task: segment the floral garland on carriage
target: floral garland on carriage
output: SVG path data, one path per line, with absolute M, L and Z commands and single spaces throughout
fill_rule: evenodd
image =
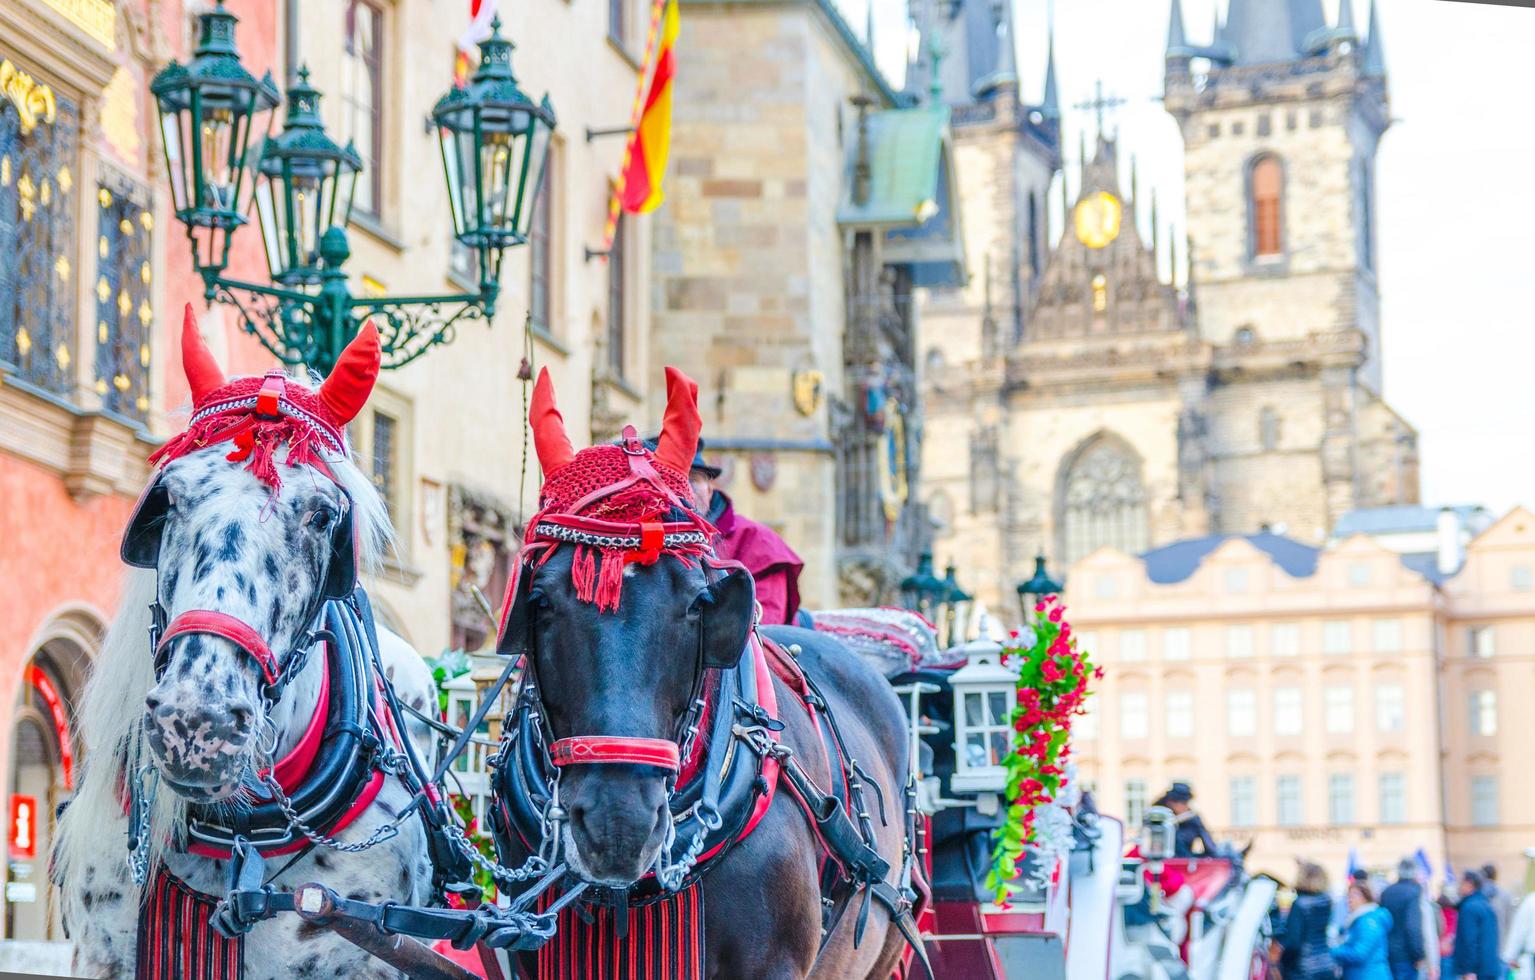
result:
M 1072 720 L 1083 712 L 1090 679 L 1102 677 L 1102 669 L 1093 665 L 1090 653 L 1079 647 L 1059 597 L 1052 595 L 1035 604 L 1035 623 L 1013 633 L 1002 654 L 1002 665 L 1016 664 L 1018 671 L 1016 703 L 1009 715 L 1013 730 L 1012 749 L 1004 761 L 1007 777 L 1006 798 L 1008 802 L 1004 823 L 994 833 L 992 865 L 984 884 L 1000 906 L 1007 907 L 1009 898 L 1021 890 L 1019 867 L 1027 851 L 1038 855 L 1041 875 L 1048 876 L 1057 859 L 1065 856 L 1072 847 L 1071 819 L 1065 808 L 1079 796 L 1074 765 L 1069 761 Z

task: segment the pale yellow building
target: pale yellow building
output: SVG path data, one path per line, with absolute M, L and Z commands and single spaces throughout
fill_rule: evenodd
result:
M 1067 599 L 1079 639 L 1105 670 L 1074 744 L 1084 780 L 1095 787 L 1101 808 L 1134 822 L 1174 779 L 1192 783 L 1198 808 L 1218 838 L 1253 845 L 1252 866 L 1289 877 L 1295 855 L 1308 856 L 1340 875 L 1352 849 L 1365 867 L 1386 870 L 1421 847 L 1436 866 L 1472 867 L 1495 860 L 1507 882 L 1520 880 L 1523 849 L 1535 842 L 1531 796 L 1516 747 L 1535 733 L 1535 515 L 1518 508 L 1490 526 L 1477 512 L 1400 507 L 1357 512 L 1339 523 L 1344 535 L 1321 549 L 1278 535 L 1218 536 L 1180 541 L 1136 557 L 1105 548 L 1071 567 Z M 1401 531 L 1416 523 L 1418 541 Z

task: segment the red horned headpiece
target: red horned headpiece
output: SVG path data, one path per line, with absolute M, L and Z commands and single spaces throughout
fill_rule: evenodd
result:
M 275 489 L 281 485 L 274 454 L 283 444 L 289 448 L 285 462 L 292 466 L 308 464 L 324 467 L 326 458 L 342 458 L 346 453 L 345 426 L 360 413 L 373 389 L 381 366 L 381 346 L 376 328 L 369 320 L 341 353 L 334 369 L 316 392 L 293 381 L 278 369 L 263 376 L 226 379 L 199 332 L 192 306 L 187 304 L 182 333 L 182 358 L 193 401 L 193 412 L 186 431 L 166 443 L 149 458 L 161 465 L 217 442 L 232 440 L 236 446 L 227 458 L 233 462 L 245 462 L 252 473 Z
M 620 445 L 598 445 L 576 452 L 564 427 L 547 370 L 540 371 L 529 406 L 533 442 L 546 479 L 540 493 L 540 509 L 528 526 L 524 542 L 547 558 L 562 542 L 576 543 L 577 551 L 572 570 L 578 596 L 607 610 L 617 606 L 625 563 L 651 564 L 664 552 L 689 560 L 708 551 L 715 529 L 697 512 L 688 477 L 702 425 L 697 405 L 698 385 L 676 368 L 666 367 L 667 404 L 656 450 L 647 450 L 632 426 L 626 426 Z M 600 576 L 597 567 L 598 554 L 602 557 Z

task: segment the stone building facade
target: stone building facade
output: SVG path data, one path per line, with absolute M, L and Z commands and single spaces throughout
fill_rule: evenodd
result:
M 925 267 L 921 247 L 928 238 L 948 239 L 954 174 L 948 159 L 947 114 L 906 109 L 834 5 L 824 0 L 683 1 L 667 197 L 655 215 L 650 355 L 653 363 L 678 365 L 700 382 L 707 452 L 725 469 L 719 483 L 741 512 L 776 529 L 806 561 L 800 588 L 806 608 L 895 601 L 898 581 L 910 572 L 926 531 L 911 491 L 917 486 L 922 415 L 916 385 L 914 288 Z
M 1502 882 L 1519 882 L 1534 826 L 1523 749 L 1535 731 L 1535 515 L 1519 507 L 1495 522 L 1480 513 L 1398 506 L 1345 514 L 1340 535 L 1321 548 L 1275 534 L 1218 535 L 1175 542 L 1137 557 L 1105 549 L 1071 567 L 1067 599 L 1080 641 L 1106 670 L 1075 733 L 1074 755 L 1104 810 L 1138 823 L 1141 812 L 1175 779 L 1193 785 L 1196 805 L 1218 839 L 1253 845 L 1248 866 L 1288 880 L 1298 853 L 1338 874 L 1352 855 L 1370 869 L 1389 874 L 1399 859 L 1422 848 L 1436 867 L 1470 868 L 1496 862 Z
M 1140 200 L 1132 160 L 1126 188 L 1121 147 L 1101 132 L 1074 172 L 1059 177 L 1065 224 L 1046 240 L 1035 215 L 1059 159 L 1059 141 L 1039 149 L 1040 125 L 1059 118 L 1051 55 L 1045 104 L 1031 109 L 982 78 L 963 91 L 969 105 L 955 109 L 956 158 L 982 180 L 961 179 L 968 233 L 993 220 L 993 235 L 973 242 L 972 267 L 998 271 L 961 291 L 930 290 L 924 298 L 923 321 L 952 327 L 924 333 L 922 362 L 928 412 L 927 503 L 941 526 L 934 549 L 968 570 L 966 581 L 992 608 L 1015 609 L 1014 589 L 1037 552 L 1064 566 L 1107 544 L 1132 553 L 1185 537 L 1272 529 L 1318 544 L 1348 510 L 1418 500 L 1416 432 L 1382 399 L 1373 241 L 1374 149 L 1389 120 L 1378 16 L 1367 39 L 1354 29 L 1349 3 L 1336 25 L 1325 25 L 1317 0 L 1233 0 L 1224 26 L 1209 45 L 1190 45 L 1175 0 L 1169 28 L 1165 104 L 1184 134 L 1188 235 L 1161 226 L 1153 200 Z M 1004 137 L 958 120 L 1007 116 Z M 1011 175 L 1005 191 L 985 176 Z

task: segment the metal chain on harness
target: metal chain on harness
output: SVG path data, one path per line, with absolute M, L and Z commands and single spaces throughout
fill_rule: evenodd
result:
M 142 886 L 148 878 L 148 851 L 147 840 L 149 833 L 151 817 L 156 798 L 159 782 L 158 772 L 150 765 L 146 764 L 138 770 L 134 778 L 133 801 L 138 810 L 137 826 L 131 829 L 132 845 L 129 849 L 127 859 L 131 880 L 135 886 Z M 152 779 L 147 794 L 142 790 L 146 771 Z

